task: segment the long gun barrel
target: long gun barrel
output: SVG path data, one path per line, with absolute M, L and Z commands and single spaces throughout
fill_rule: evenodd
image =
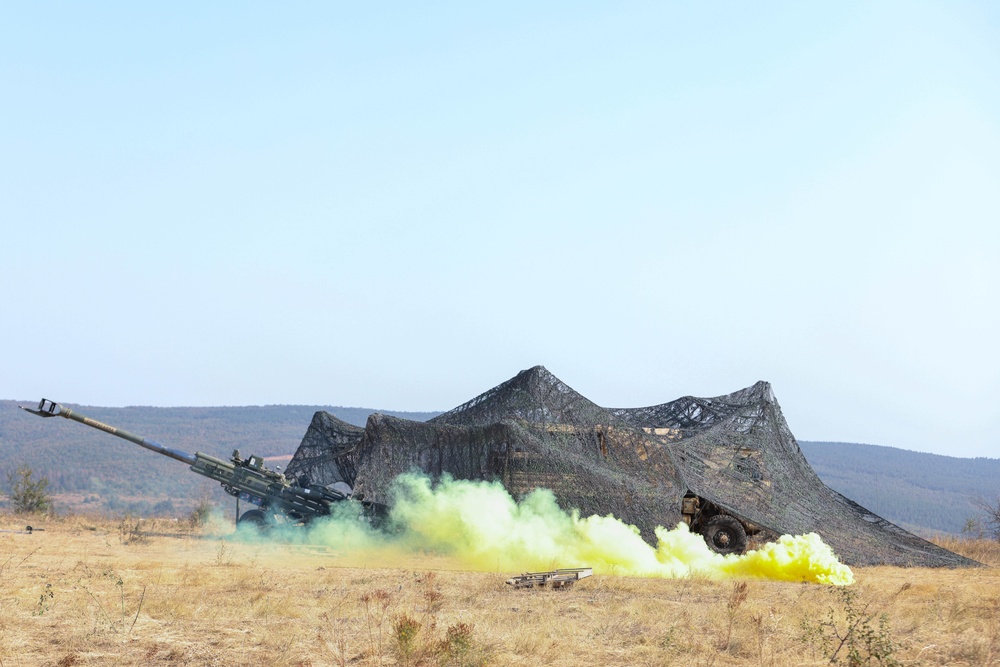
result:
M 182 451 L 169 448 L 153 441 L 87 417 L 50 400 L 42 398 L 36 411 L 20 406 L 23 410 L 42 417 L 60 416 L 92 427 L 106 432 L 134 443 L 148 449 L 190 465 L 196 465 L 197 456 Z
M 293 484 L 282 473 L 266 468 L 261 457 L 254 456 L 244 459 L 236 449 L 229 462 L 198 452 L 194 454 L 166 447 L 156 442 L 93 419 L 50 400 L 43 398 L 35 410 L 19 406 L 25 411 L 46 418 L 57 416 L 72 420 L 119 437 L 150 450 L 188 464 L 192 471 L 220 482 L 225 492 L 261 507 L 247 512 L 239 519 L 263 526 L 285 519 L 300 522 L 307 522 L 318 517 L 329 515 L 331 503 L 351 498 L 351 490 L 347 488 L 340 489 L 308 484 Z

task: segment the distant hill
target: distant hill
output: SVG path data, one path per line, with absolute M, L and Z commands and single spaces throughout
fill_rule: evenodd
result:
M 960 533 L 967 519 L 977 515 L 969 499 L 979 496 L 991 499 L 1000 496 L 1000 459 L 982 458 L 959 458 L 866 444 L 799 441 L 800 446 L 807 460 L 825 484 L 879 515 L 917 533 L 937 532 Z
M 185 465 L 89 427 L 60 418 L 42 419 L 18 409 L 19 405 L 34 408 L 38 402 L 0 400 L 0 487 L 6 491 L 7 473 L 26 463 L 40 476 L 48 478 L 52 494 L 71 494 L 58 505 L 98 511 L 171 514 L 184 512 L 205 495 L 220 502 L 231 502 L 218 485 L 188 470 Z M 291 455 L 298 447 L 315 411 L 324 410 L 360 427 L 375 410 L 351 407 L 283 405 L 239 407 L 133 407 L 111 408 L 65 404 L 88 416 L 173 448 L 193 453 L 198 451 L 228 460 L 234 448 L 245 454 L 258 454 L 266 457 Z M 387 414 L 422 421 L 438 414 L 383 411 Z
M 204 496 L 227 506 L 232 502 L 214 483 L 187 470 L 184 465 L 98 431 L 63 419 L 41 419 L 18 409 L 18 404 L 34 408 L 37 402 L 0 400 L 0 487 L 5 489 L 7 474 L 23 463 L 50 480 L 50 491 L 59 495 L 63 508 L 142 514 L 183 514 Z M 825 484 L 887 519 L 918 533 L 960 532 L 967 518 L 976 515 L 969 499 L 978 496 L 993 498 L 1000 494 L 1000 459 L 962 459 L 865 444 L 799 441 L 805 456 Z M 280 405 L 237 407 L 140 407 L 106 408 L 66 404 L 94 418 L 183 451 L 207 453 L 227 460 L 234 449 L 269 457 L 287 456 L 295 452 L 315 412 L 322 410 L 362 427 L 371 413 L 378 412 L 423 422 L 441 413 L 433 412 L 418 413 L 331 406 Z

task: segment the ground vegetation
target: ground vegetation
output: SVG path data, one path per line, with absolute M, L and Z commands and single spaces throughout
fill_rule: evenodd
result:
M 8 473 L 7 478 L 9 489 L 9 501 L 13 512 L 21 514 L 29 513 L 44 514 L 52 510 L 52 500 L 48 490 L 49 480 L 44 477 L 34 477 L 34 472 L 28 465 L 21 465 L 15 471 Z
M 211 522 L 198 529 L 189 521 L 71 516 L 44 520 L 45 533 L 0 533 L 0 665 L 260 665 L 291 666 L 580 665 L 754 665 L 773 667 L 801 665 L 1000 665 L 1000 544 L 992 540 L 949 539 L 941 545 L 991 566 L 958 570 L 884 567 L 855 568 L 856 583 L 848 588 L 756 580 L 658 579 L 594 576 L 567 590 L 514 590 L 503 581 L 514 572 L 470 572 L 437 555 L 353 554 L 348 546 L 325 548 L 238 539 L 229 527 Z

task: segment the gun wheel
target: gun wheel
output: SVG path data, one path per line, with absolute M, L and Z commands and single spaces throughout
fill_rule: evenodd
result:
M 267 514 L 260 510 L 256 509 L 245 512 L 237 521 L 237 526 L 251 526 L 259 530 L 265 530 L 271 526 L 271 522 Z
M 721 554 L 741 554 L 745 551 L 747 544 L 747 536 L 743 525 L 734 517 L 723 515 L 716 515 L 707 521 L 701 532 L 709 548 Z

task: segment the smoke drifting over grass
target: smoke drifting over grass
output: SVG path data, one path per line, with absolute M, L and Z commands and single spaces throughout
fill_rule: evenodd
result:
M 424 475 L 406 474 L 396 480 L 388 532 L 373 531 L 347 505 L 329 520 L 312 524 L 303 537 L 311 543 L 326 544 L 348 551 L 409 554 L 429 551 L 452 557 L 466 568 L 490 571 L 527 571 L 571 567 L 593 567 L 595 574 L 647 577 L 759 578 L 841 585 L 853 584 L 853 573 L 816 534 L 783 537 L 743 556 L 723 556 L 709 550 L 701 536 L 690 532 L 684 523 L 672 529 L 657 528 L 658 544 L 654 547 L 642 540 L 638 530 L 611 516 L 580 516 L 559 507 L 552 492 L 539 488 L 517 503 L 500 483 L 450 479 L 447 475 L 436 483 Z

